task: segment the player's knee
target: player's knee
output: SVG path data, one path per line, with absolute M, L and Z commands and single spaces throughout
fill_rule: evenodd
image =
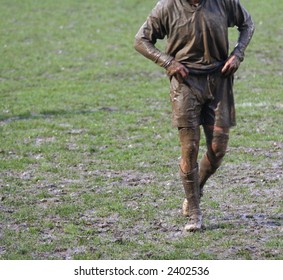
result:
M 199 142 L 195 140 L 192 140 L 188 142 L 181 147 L 187 152 L 185 153 L 189 155 L 187 156 L 193 156 L 198 150 L 199 146 Z
M 226 147 L 221 146 L 217 146 L 211 151 L 213 152 L 213 156 L 216 160 L 216 161 L 220 160 L 225 156 L 227 149 Z
M 212 164 L 215 168 L 218 168 L 221 164 L 222 160 L 224 157 L 226 153 L 228 144 L 229 137 L 228 133 L 218 132 L 214 132 L 213 135 L 213 139 L 211 147 L 208 152 L 208 156 Z
M 179 135 L 181 143 L 182 146 L 191 145 L 194 147 L 194 144 L 198 144 L 198 143 L 200 139 L 200 132 L 199 127 L 194 127 L 196 128 L 179 128 Z
M 179 135 L 181 144 L 182 152 L 183 155 L 187 154 L 188 156 L 192 156 L 196 153 L 198 152 L 200 135 L 199 130 L 199 128 L 179 128 Z

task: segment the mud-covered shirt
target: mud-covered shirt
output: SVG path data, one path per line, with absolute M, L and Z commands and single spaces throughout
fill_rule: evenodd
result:
M 135 40 L 135 46 L 136 50 L 162 67 L 166 67 L 173 58 L 192 69 L 209 71 L 225 61 L 229 55 L 228 27 L 238 26 L 239 34 L 238 42 L 232 53 L 243 60 L 244 56 L 244 52 L 252 36 L 254 30 L 254 26 L 250 15 L 244 7 L 240 4 L 239 0 L 201 0 L 198 6 L 191 5 L 188 0 L 161 0 L 156 5 L 136 35 Z M 154 46 L 158 39 L 163 39 L 167 36 L 167 42 L 165 52 L 162 52 Z

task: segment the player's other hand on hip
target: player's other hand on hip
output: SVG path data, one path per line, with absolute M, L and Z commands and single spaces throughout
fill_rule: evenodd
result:
M 240 65 L 240 60 L 237 56 L 233 55 L 231 55 L 227 60 L 224 65 L 221 71 L 221 72 L 224 76 L 228 76 L 232 75 L 236 72 Z

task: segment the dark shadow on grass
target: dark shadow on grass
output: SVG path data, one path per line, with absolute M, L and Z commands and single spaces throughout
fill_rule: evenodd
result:
M 70 115 L 71 116 L 75 115 L 92 114 L 101 111 L 113 112 L 118 111 L 118 109 L 114 107 L 102 107 L 98 108 L 89 110 L 73 110 L 75 111 L 69 110 L 51 110 L 43 111 L 40 113 L 36 113 L 28 112 L 14 116 L 6 117 L 2 115 L 0 115 L 0 122 L 7 123 L 14 122 L 12 121 L 26 120 L 39 119 L 50 118 L 58 116 L 66 116 Z

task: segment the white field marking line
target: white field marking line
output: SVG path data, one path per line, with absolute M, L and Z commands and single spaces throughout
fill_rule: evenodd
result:
M 282 103 L 277 104 L 273 104 L 265 102 L 255 103 L 250 102 L 247 102 L 243 103 L 237 103 L 237 106 L 240 107 L 268 107 L 273 106 L 281 108 L 283 108 L 283 103 L 281 104 Z

